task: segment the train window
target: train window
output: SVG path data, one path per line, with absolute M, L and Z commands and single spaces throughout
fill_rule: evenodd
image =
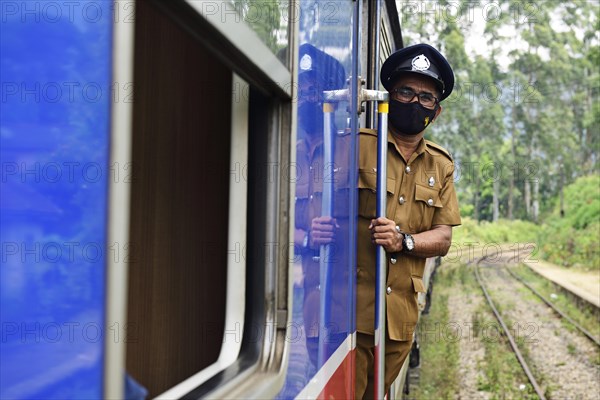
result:
M 129 264 L 127 307 L 126 369 L 129 374 L 147 388 L 150 397 L 185 398 L 231 394 L 232 383 L 239 381 L 233 389 L 245 395 L 275 395 L 283 383 L 282 364 L 287 313 L 288 223 L 289 180 L 282 179 L 280 165 L 289 165 L 291 94 L 291 75 L 277 57 L 291 58 L 284 52 L 275 55 L 257 38 L 233 44 L 198 11 L 199 3 L 139 1 L 136 5 L 132 156 L 133 178 L 131 187 L 130 242 L 135 246 Z M 262 384 L 244 385 L 253 372 L 260 372 Z

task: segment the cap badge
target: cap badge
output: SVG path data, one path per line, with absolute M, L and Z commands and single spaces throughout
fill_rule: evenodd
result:
M 426 56 L 422 54 L 421 55 L 414 57 L 412 61 L 412 71 L 416 70 L 421 71 L 428 70 L 430 67 L 430 62 Z
M 312 59 L 310 55 L 306 54 L 300 59 L 299 65 L 300 69 L 304 71 L 308 71 L 312 69 Z

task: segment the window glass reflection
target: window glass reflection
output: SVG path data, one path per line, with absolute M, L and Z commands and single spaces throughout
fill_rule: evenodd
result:
M 280 58 L 280 59 L 287 67 L 287 58 L 286 54 L 288 43 L 289 9 L 289 0 L 231 0 L 236 12 L 241 18 L 258 36 L 269 49 Z
M 346 0 L 301 0 L 296 4 L 299 29 L 297 112 L 296 173 L 294 249 L 295 253 L 293 272 L 294 279 L 292 325 L 290 329 L 290 355 L 285 386 L 276 398 L 294 398 L 304 390 L 313 391 L 319 383 L 314 376 L 341 346 L 349 350 L 354 314 L 351 285 L 355 270 L 351 263 L 356 245 L 352 239 L 356 221 L 356 210 L 351 210 L 351 201 L 356 194 L 356 184 L 353 180 L 355 165 L 356 133 L 350 131 L 351 118 L 357 118 L 357 110 L 351 110 L 348 99 L 325 103 L 325 91 L 346 91 L 349 87 L 349 80 L 353 65 L 360 61 L 352 58 L 352 35 L 354 23 L 354 2 Z M 337 366 L 335 387 L 325 389 L 318 397 L 352 398 L 352 366 L 350 362 Z

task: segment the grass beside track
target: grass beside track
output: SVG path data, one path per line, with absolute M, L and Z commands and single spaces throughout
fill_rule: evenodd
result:
M 442 266 L 437 273 L 431 308 L 429 314 L 421 317 L 417 333 L 419 337 L 421 349 L 421 361 L 419 386 L 411 386 L 410 398 L 419 399 L 453 399 L 457 397 L 459 381 L 458 373 L 459 351 L 458 342 L 445 339 L 441 332 L 441 328 L 449 325 L 448 296 L 455 282 L 456 268 L 445 270 Z
M 453 334 L 448 334 L 444 328 L 452 325 L 453 321 L 449 321 L 448 298 L 451 293 L 482 293 L 473 275 L 473 266 L 459 265 L 443 265 L 437 272 L 434 285 L 432 304 L 429 314 L 422 316 L 418 330 L 420 332 L 421 364 L 419 386 L 411 386 L 410 399 L 458 399 L 461 384 L 460 367 L 460 343 Z M 508 342 L 501 333 L 501 329 L 486 301 L 482 298 L 482 302 L 471 317 L 471 331 L 468 336 L 464 330 L 462 340 L 479 340 L 486 352 L 479 364 L 470 366 L 480 372 L 476 390 L 484 392 L 482 398 L 497 399 L 533 399 L 537 397 L 510 348 Z

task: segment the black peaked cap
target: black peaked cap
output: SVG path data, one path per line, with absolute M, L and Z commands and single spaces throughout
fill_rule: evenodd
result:
M 380 78 L 383 85 L 389 92 L 392 88 L 397 78 L 404 73 L 416 73 L 428 76 L 436 81 L 441 93 L 440 102 L 449 96 L 453 89 L 454 85 L 454 74 L 450 65 L 444 56 L 437 50 L 428 44 L 417 44 L 399 50 L 390 55 L 384 63 L 381 69 Z

